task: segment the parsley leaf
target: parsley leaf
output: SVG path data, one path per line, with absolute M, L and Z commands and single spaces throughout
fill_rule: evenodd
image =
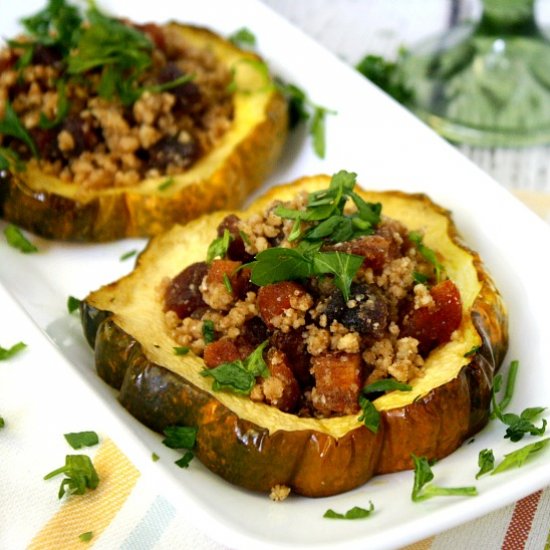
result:
M 346 302 L 349 298 L 350 288 L 352 280 L 364 261 L 364 257 L 362 256 L 336 252 L 321 252 L 313 255 L 313 272 L 315 275 L 328 274 L 334 275 L 334 284 L 342 293 Z
M 508 406 L 512 398 L 519 368 L 519 361 L 513 360 L 510 364 L 506 380 L 505 392 L 502 400 L 498 404 L 495 402 L 496 396 L 499 391 L 502 384 L 502 376 L 500 373 L 494 378 L 492 390 L 492 397 L 495 397 L 492 401 L 492 405 L 491 418 L 494 419 L 498 413 L 502 413 Z
M 25 164 L 21 159 L 19 155 L 14 151 L 8 148 L 0 147 L 0 177 L 2 176 L 1 172 L 13 169 L 17 172 L 23 172 L 26 168 Z
M 214 324 L 212 320 L 204 320 L 203 323 L 202 332 L 203 338 L 206 344 L 208 344 L 216 340 Z
M 63 434 L 66 440 L 72 448 L 76 450 L 85 447 L 90 447 L 95 445 L 99 443 L 99 439 L 97 433 L 93 431 L 86 431 L 82 432 L 79 432 Z
M 369 501 L 369 508 L 367 509 L 355 506 L 344 513 L 344 514 L 336 512 L 332 509 L 328 509 L 323 516 L 324 518 L 335 519 L 343 519 L 347 520 L 362 519 L 366 518 L 370 516 L 374 510 L 374 506 L 372 502 L 373 501 Z
M 99 483 L 99 478 L 91 460 L 87 455 L 78 454 L 80 455 L 67 455 L 65 461 L 65 465 L 47 474 L 43 479 L 47 480 L 63 473 L 67 477 L 62 480 L 58 494 L 60 500 L 66 493 L 71 494 L 77 494 L 81 495 L 85 493 L 87 489 L 95 489 Z
M 495 460 L 493 451 L 490 449 L 484 449 L 479 452 L 478 458 L 478 462 L 479 470 L 475 477 L 477 479 L 486 473 L 490 472 L 494 468 Z
M 196 437 L 198 429 L 196 427 L 180 426 L 168 426 L 163 431 L 166 438 L 161 442 L 168 447 L 174 449 L 187 449 L 181 458 L 175 461 L 175 464 L 182 468 L 187 468 L 194 456 L 194 453 L 190 450 L 194 448 L 196 441 Z
M 81 300 L 75 297 L 71 296 L 69 296 L 67 300 L 67 308 L 69 313 L 71 314 L 79 310 L 80 307 L 82 302 Z
M 175 182 L 175 180 L 173 177 L 169 177 L 159 184 L 158 189 L 159 191 L 163 191 L 167 189 L 172 186 Z
M 365 394 L 382 392 L 393 391 L 411 391 L 413 387 L 408 384 L 403 383 L 391 378 L 386 379 L 381 379 L 374 382 L 365 386 L 362 391 Z
M 160 459 L 159 455 L 154 452 L 152 452 L 151 458 L 153 462 L 157 462 L 159 459 L 160 461 Z
M 326 140 L 325 123 L 326 115 L 329 111 L 325 107 L 315 106 L 309 131 L 313 141 L 313 149 L 319 158 L 325 158 L 326 152 Z
M 213 391 L 221 391 L 225 390 L 240 394 L 249 395 L 256 382 L 256 377 L 261 376 L 265 378 L 269 376 L 270 372 L 263 358 L 263 352 L 269 341 L 266 340 L 256 348 L 246 359 L 223 363 L 213 368 L 201 371 L 201 375 L 207 377 L 212 377 L 214 380 L 212 385 Z
M 0 429 L 5 427 L 5 422 L 4 418 L 0 416 Z
M 355 67 L 357 71 L 370 80 L 377 86 L 383 90 L 399 102 L 405 104 L 412 100 L 413 96 L 413 91 L 408 86 L 399 70 L 399 63 L 407 51 L 400 49 L 396 62 L 389 61 L 380 56 L 376 55 L 368 54 L 363 57 Z
M 227 253 L 230 244 L 233 239 L 231 234 L 228 229 L 224 229 L 223 235 L 214 239 L 210 244 L 207 251 L 207 255 L 206 259 L 207 263 L 211 263 L 216 257 L 224 258 Z
M 11 224 L 10 224 L 5 227 L 4 232 L 7 242 L 11 247 L 15 248 L 24 253 L 30 253 L 37 252 L 38 248 L 27 239 L 23 234 L 19 228 Z
M 517 467 L 521 467 L 534 454 L 544 449 L 550 442 L 550 437 L 527 445 L 511 453 L 505 455 L 504 458 L 490 474 L 493 475 Z
M 119 259 L 120 261 L 124 261 L 133 257 L 137 255 L 138 251 L 139 250 L 133 249 L 121 255 Z
M 189 353 L 190 349 L 188 346 L 178 346 L 173 348 L 176 355 L 185 355 Z
M 409 232 L 409 238 L 416 247 L 421 255 L 434 267 L 436 280 L 437 282 L 441 281 L 442 275 L 444 271 L 444 267 L 438 259 L 435 251 L 428 247 L 423 244 L 423 238 L 422 234 L 416 231 Z
M 475 496 L 478 494 L 476 488 L 472 486 L 453 488 L 440 487 L 429 483 L 435 477 L 427 459 L 423 457 L 418 457 L 411 455 L 415 466 L 413 487 L 411 497 L 414 502 L 419 502 L 437 496 Z
M 31 137 L 19 119 L 10 102 L 8 100 L 5 105 L 4 116 L 0 121 L 0 134 L 18 139 L 24 143 L 31 151 L 34 157 L 38 157 L 39 155 L 35 144 Z
M 93 537 L 93 532 L 91 531 L 87 532 L 86 532 L 79 535 L 79 540 L 83 542 L 89 542 Z
M 228 38 L 229 41 L 236 46 L 242 48 L 244 47 L 251 48 L 255 47 L 257 42 L 254 34 L 247 27 L 242 27 L 231 34 Z
M 7 360 L 11 358 L 19 352 L 26 348 L 28 346 L 23 342 L 19 342 L 8 348 L 4 348 L 0 345 L 0 360 Z

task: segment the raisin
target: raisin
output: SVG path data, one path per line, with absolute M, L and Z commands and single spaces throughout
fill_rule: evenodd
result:
M 61 52 L 56 48 L 51 46 L 47 46 L 40 44 L 35 44 L 32 59 L 32 63 L 35 65 L 40 65 L 51 66 L 62 61 L 63 56 Z
M 199 287 L 208 270 L 207 262 L 199 262 L 190 265 L 186 268 L 170 282 L 165 294 L 165 310 L 173 311 L 181 318 L 189 317 L 194 311 L 200 308 L 205 308 L 206 304 L 203 300 Z
M 277 330 L 271 335 L 270 344 L 284 353 L 288 359 L 288 365 L 296 378 L 302 387 L 306 387 L 312 384 L 312 376 L 310 372 L 311 361 L 311 357 L 307 351 L 307 347 L 306 342 L 303 337 L 303 330 L 291 330 L 287 333 Z
M 170 136 L 160 140 L 148 150 L 149 164 L 149 168 L 156 168 L 164 171 L 169 165 L 180 168 L 186 168 L 195 162 L 200 155 L 200 149 L 198 143 L 192 140 L 182 143 L 176 137 Z
M 449 341 L 453 332 L 459 327 L 462 319 L 462 308 L 459 290 L 451 280 L 446 280 L 434 286 L 430 291 L 434 303 L 417 309 L 412 308 L 405 314 L 402 324 L 401 335 L 416 338 L 419 342 L 419 351 L 424 356 L 436 347 Z
M 78 156 L 85 151 L 89 150 L 93 150 L 100 140 L 96 130 L 92 129 L 89 123 L 85 123 L 81 118 L 75 115 L 70 115 L 64 120 L 62 129 L 70 133 L 73 138 L 75 146 L 69 153 L 72 156 Z
M 382 338 L 389 321 L 389 311 L 387 302 L 381 290 L 375 285 L 352 283 L 350 290 L 350 299 L 346 302 L 341 292 L 337 290 L 332 293 L 326 303 L 325 313 L 329 324 L 336 320 L 350 330 L 355 331 L 362 335 L 378 339 Z
M 245 322 L 241 328 L 240 335 L 236 338 L 236 342 L 239 349 L 244 348 L 248 350 L 247 356 L 264 341 L 268 338 L 269 334 L 268 330 L 264 322 L 259 317 L 255 316 Z
M 202 96 L 199 87 L 192 81 L 190 80 L 168 90 L 176 99 L 176 109 L 187 113 L 202 110 L 202 106 L 201 102 Z M 167 63 L 159 72 L 157 79 L 160 84 L 166 84 L 184 76 L 186 74 L 174 63 Z

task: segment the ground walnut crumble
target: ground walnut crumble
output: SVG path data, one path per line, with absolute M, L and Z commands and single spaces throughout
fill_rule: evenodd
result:
M 175 25 L 135 24 L 106 17 L 93 8 L 85 20 L 75 8 L 61 2 L 51 3 L 41 16 L 47 23 L 41 27 L 32 17 L 23 21 L 28 33 L 8 42 L 8 46 L 0 51 L 0 149 L 10 150 L 30 166 L 37 166 L 43 172 L 87 189 L 134 185 L 148 177 L 169 177 L 185 170 L 212 149 L 230 126 L 233 115 L 230 71 L 220 63 L 210 49 L 199 49 L 187 43 Z M 55 9 L 64 11 L 60 16 Z
M 174 278 L 166 281 L 162 289 L 167 327 L 178 346 L 186 347 L 203 358 L 207 368 L 206 375 L 214 378 L 214 388 L 248 394 L 252 400 L 267 403 L 286 412 L 319 418 L 358 413 L 361 393 L 365 387 L 381 379 L 405 383 L 421 375 L 425 357 L 435 347 L 448 341 L 461 322 L 462 314 L 460 296 L 456 285 L 446 277 L 436 253 L 422 244 L 422 235 L 408 230 L 403 224 L 382 214 L 380 204 L 366 203 L 354 190 L 355 175 L 341 171 L 332 178 L 329 189 L 299 196 L 287 203 L 274 202 L 261 214 L 242 219 L 230 214 L 218 225 L 218 236 L 210 246 L 206 261 L 190 265 Z M 233 382 L 245 371 L 253 376 L 250 383 Z

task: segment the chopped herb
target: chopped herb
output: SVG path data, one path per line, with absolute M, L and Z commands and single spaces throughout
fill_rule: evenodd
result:
M 495 463 L 494 452 L 490 449 L 485 449 L 480 451 L 478 457 L 478 465 L 480 469 L 476 475 L 476 479 L 489 472 L 494 468 Z
M 83 447 L 89 447 L 99 444 L 99 439 L 97 433 L 93 431 L 83 431 L 85 432 L 80 432 L 64 434 L 65 439 L 73 449 L 80 449 Z
M 227 253 L 230 244 L 233 239 L 231 234 L 228 229 L 224 229 L 223 235 L 214 239 L 210 244 L 207 251 L 207 255 L 206 259 L 207 263 L 211 263 L 214 259 L 218 257 L 223 258 Z
M 121 255 L 119 259 L 121 260 L 119 261 L 124 261 L 133 257 L 137 255 L 138 251 L 135 249 L 133 250 L 131 250 Z
M 471 357 L 475 355 L 481 348 L 481 346 L 473 346 L 469 351 L 464 354 L 464 357 Z
M 163 431 L 164 435 L 166 436 L 162 443 L 166 446 L 173 449 L 191 449 L 194 447 L 196 440 L 196 435 L 198 430 L 196 427 L 182 426 L 176 426 L 178 425 L 166 427 Z
M 140 93 L 147 91 L 151 93 L 160 93 L 177 87 L 187 83 L 191 81 L 195 78 L 194 75 L 183 75 L 171 81 L 165 82 L 165 83 L 146 86 L 140 90 Z M 168 179 L 173 179 L 172 177 Z M 174 183 L 173 181 L 170 183 Z
M 78 455 L 67 455 L 65 460 L 65 465 L 47 474 L 43 479 L 47 480 L 63 473 L 67 477 L 62 480 L 58 494 L 60 500 L 66 493 L 71 494 L 77 494 L 81 495 L 85 493 L 87 489 L 95 489 L 99 483 L 99 478 L 91 460 L 87 455 L 80 454 Z
M 67 300 L 67 308 L 69 313 L 71 314 L 78 310 L 79 310 L 80 307 L 82 302 L 81 300 L 75 297 L 71 296 L 69 296 Z
M 436 252 L 423 244 L 423 238 L 422 234 L 416 231 L 409 232 L 409 237 L 410 241 L 414 244 L 423 258 L 433 265 L 435 272 L 436 281 L 438 282 L 441 281 L 442 275 L 444 271 L 444 267 L 437 258 Z
M 377 433 L 379 428 L 380 422 L 380 414 L 373 403 L 368 399 L 362 395 L 359 396 L 359 404 L 363 413 L 358 417 L 358 421 L 363 422 L 368 429 L 373 433 Z
M 532 407 L 524 409 L 519 415 L 512 413 L 506 413 L 504 412 L 511 400 L 519 365 L 518 361 L 513 361 L 510 366 L 509 374 L 507 380 L 505 394 L 502 400 L 497 403 L 496 399 L 496 395 L 500 390 L 502 383 L 502 377 L 499 373 L 494 379 L 491 394 L 492 408 L 491 417 L 496 418 L 508 426 L 504 436 L 514 442 L 521 440 L 527 434 L 538 436 L 542 436 L 545 432 L 547 423 L 546 419 L 542 419 L 542 426 L 536 427 L 532 421 L 545 411 L 546 407 Z
M 23 234 L 19 228 L 11 224 L 10 224 L 5 227 L 4 232 L 6 239 L 8 243 L 11 247 L 15 248 L 24 253 L 33 253 L 38 251 L 38 248 L 27 239 Z
M 9 101 L 5 103 L 4 116 L 0 121 L 0 134 L 7 136 L 12 137 L 21 141 L 30 149 L 34 157 L 38 157 L 39 155 L 35 144 L 30 135 L 19 119 L 10 102 Z
M 399 102 L 405 104 L 411 101 L 413 97 L 413 91 L 406 83 L 399 69 L 400 63 L 406 54 L 406 50 L 400 49 L 398 53 L 398 57 L 395 62 L 386 60 L 381 56 L 369 54 L 365 55 L 356 66 L 356 70 Z
M 153 452 L 151 456 L 153 462 L 156 462 L 160 459 L 159 455 L 154 452 Z
M 187 468 L 194 456 L 194 453 L 190 450 L 194 448 L 196 441 L 196 437 L 198 429 L 196 427 L 180 426 L 168 426 L 164 431 L 165 439 L 163 440 L 163 444 L 172 449 L 186 449 L 186 451 L 182 457 L 174 462 L 181 468 Z
M 413 278 L 414 282 L 420 284 L 424 284 L 428 282 L 430 278 L 426 275 L 422 273 L 415 271 L 413 273 Z
M 213 342 L 216 338 L 215 334 L 215 330 L 213 321 L 209 320 L 204 320 L 203 323 L 202 332 L 203 338 L 206 344 Z
M 367 385 L 363 388 L 362 392 L 365 394 L 382 392 L 393 391 L 412 391 L 412 386 L 398 381 L 394 379 L 388 378 L 390 379 L 382 379 Z
M 14 151 L 8 148 L 0 147 L 0 177 L 2 176 L 1 172 L 13 169 L 17 172 L 21 172 L 25 171 L 26 167 L 25 163 L 21 159 L 19 155 Z
M 170 177 L 166 179 L 161 183 L 159 184 L 158 189 L 158 190 L 162 191 L 165 190 L 170 187 L 175 183 L 175 179 L 172 177 Z
M 191 451 L 186 451 L 181 458 L 175 461 L 175 464 L 179 466 L 181 468 L 187 468 L 194 457 L 194 453 Z
M 229 41 L 238 47 L 244 48 L 242 47 L 254 48 L 256 45 L 256 38 L 254 34 L 247 28 L 243 27 L 231 34 L 228 38 Z
M 315 104 L 310 100 L 305 92 L 294 84 L 286 83 L 280 79 L 276 79 L 276 86 L 283 95 L 288 103 L 289 117 L 289 125 L 292 130 L 299 124 L 310 120 L 309 133 L 312 137 L 313 143 L 313 148 L 318 157 L 325 158 L 325 120 L 327 114 L 336 114 L 335 111 L 326 108 Z
M 223 282 L 226 289 L 229 294 L 233 294 L 233 290 L 231 282 L 229 277 L 226 272 L 223 275 Z
M 343 519 L 347 520 L 364 519 L 370 516 L 374 510 L 374 504 L 369 500 L 369 508 L 367 509 L 355 506 L 344 513 L 344 514 L 336 512 L 332 509 L 328 509 L 323 516 L 324 518 L 335 519 Z
M 173 348 L 174 350 L 175 355 L 185 355 L 189 353 L 190 349 L 188 346 L 177 346 Z
M 527 445 L 511 453 L 505 455 L 504 458 L 490 474 L 493 475 L 514 468 L 523 466 L 526 461 L 531 458 L 534 454 L 539 452 L 545 448 L 550 442 L 550 437 Z
M 93 537 L 93 532 L 91 531 L 80 534 L 79 537 L 80 541 L 85 542 L 89 542 Z
M 201 371 L 201 376 L 210 377 L 214 379 L 212 387 L 215 391 L 221 391 L 225 390 L 240 394 L 249 395 L 256 382 L 256 377 L 261 376 L 265 378 L 271 374 L 263 358 L 263 352 L 268 342 L 268 339 L 261 344 L 244 360 L 239 359 L 231 362 L 222 363 L 216 367 Z
M 0 428 L 4 428 L 5 426 L 5 422 L 4 418 L 0 416 Z
M 0 360 L 7 360 L 11 358 L 24 349 L 28 346 L 23 342 L 19 342 L 8 348 L 4 348 L 0 345 Z
M 427 484 L 435 477 L 427 459 L 423 457 L 418 457 L 411 455 L 415 466 L 413 487 L 411 497 L 414 502 L 419 502 L 437 496 L 474 496 L 478 495 L 476 487 L 472 486 L 453 488 L 440 487 L 432 484 Z
M 250 241 L 249 237 L 244 231 L 240 230 L 239 229 L 239 234 L 243 240 L 246 245 L 250 245 Z

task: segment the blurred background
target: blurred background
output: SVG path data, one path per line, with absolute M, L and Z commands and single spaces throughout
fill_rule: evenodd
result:
M 292 0 L 261 0 L 267 5 L 294 24 L 350 65 L 355 66 L 368 54 L 378 55 L 387 60 L 396 60 L 400 48 L 412 49 L 429 36 L 447 33 L 458 24 L 479 19 L 482 9 L 480 0 L 358 0 L 310 0 L 299 2 Z M 550 222 L 550 144 L 521 147 L 474 146 L 456 144 L 459 150 L 503 185 L 512 190 Z M 550 0 L 538 0 L 534 2 L 536 18 L 541 28 L 550 27 Z M 501 0 L 505 2 L 522 2 L 522 0 Z

